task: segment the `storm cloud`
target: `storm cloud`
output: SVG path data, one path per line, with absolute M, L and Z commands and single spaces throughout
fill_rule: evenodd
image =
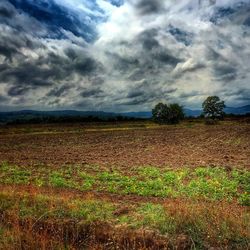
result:
M 219 93 L 226 103 L 233 106 L 249 104 L 250 82 L 249 62 L 250 54 L 250 0 L 235 1 L 231 0 L 178 0 L 94 0 L 50 0 L 1 0 L 0 5 L 0 110 L 10 109 L 35 108 L 44 109 L 61 109 L 74 108 L 84 110 L 124 111 L 149 110 L 159 101 L 179 102 L 187 107 L 198 108 L 207 96 Z

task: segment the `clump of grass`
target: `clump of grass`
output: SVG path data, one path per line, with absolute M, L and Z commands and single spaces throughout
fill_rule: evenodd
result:
M 88 222 L 101 221 L 106 221 L 112 218 L 113 213 L 115 210 L 115 206 L 110 203 L 105 203 L 105 202 L 92 199 L 82 200 L 75 199 L 73 200 L 67 200 L 61 199 L 57 197 L 52 197 L 45 195 L 30 196 L 30 195 L 26 193 L 22 194 L 16 194 L 10 195 L 6 193 L 0 193 L 0 209 L 3 211 L 16 211 L 20 218 L 24 219 L 28 217 L 35 218 L 39 218 L 42 216 L 45 218 L 70 218 L 74 219 L 79 218 L 83 219 Z
M 237 181 L 241 188 L 245 190 L 246 192 L 250 192 L 250 171 L 244 170 L 233 170 L 232 173 L 232 178 L 236 181 Z
M 142 167 L 144 168 L 139 168 L 139 172 L 140 176 L 147 178 L 156 178 L 161 176 L 161 171 L 160 173 L 159 169 L 152 167 Z
M 1 164 L 0 165 L 0 172 L 1 182 L 3 182 L 5 184 L 13 184 L 11 183 L 18 184 L 28 184 L 31 176 L 31 171 L 24 169 L 18 167 L 13 165 L 9 165 L 8 163 L 4 162 Z
M 206 178 L 223 178 L 227 177 L 227 173 L 224 168 L 214 167 L 199 167 L 194 170 L 194 176 Z
M 174 234 L 176 231 L 176 224 L 174 218 L 169 215 L 162 205 L 158 204 L 147 203 L 142 205 L 137 209 L 137 212 L 138 220 L 134 222 L 135 226 L 138 227 L 145 227 L 152 228 L 158 230 L 162 234 L 166 234 L 166 233 L 170 234 Z
M 50 185 L 54 186 L 55 187 L 69 188 L 73 188 L 77 187 L 75 182 L 68 175 L 68 179 L 67 177 L 67 173 L 65 176 L 65 174 L 58 171 L 53 171 L 50 175 L 49 181 Z
M 72 245 L 65 242 L 58 242 L 60 241 L 52 238 L 54 237 L 49 237 L 45 234 L 46 235 L 34 235 L 33 233 L 29 232 L 22 231 L 18 226 L 19 225 L 13 225 L 12 227 L 8 226 L 1 226 L 0 224 L 0 249 L 74 249 Z
M 115 206 L 110 203 L 107 203 L 100 201 L 91 200 L 85 203 L 79 200 L 76 200 L 70 203 L 70 216 L 71 216 L 75 218 L 81 218 L 85 220 L 86 222 L 101 221 L 108 221 L 113 219 L 113 213 L 115 210 Z
M 165 210 L 172 216 L 176 226 L 176 234 L 184 233 L 190 237 L 194 243 L 195 247 L 203 250 L 205 245 L 213 246 L 213 244 L 221 245 L 222 248 L 226 248 L 227 245 L 231 245 L 233 249 L 243 249 L 248 245 L 249 237 L 249 212 L 239 212 L 235 206 L 228 206 L 226 202 L 214 203 L 205 203 L 197 201 L 192 203 L 169 203 L 164 205 Z
M 82 185 L 81 186 L 81 190 L 86 190 L 84 191 L 91 190 L 95 183 L 95 178 L 92 176 L 88 174 L 84 171 L 82 171 L 78 170 L 78 174 L 79 176 L 83 181 Z
M 241 205 L 250 206 L 250 194 L 246 192 L 242 194 L 241 193 L 238 200 Z
M 231 181 L 227 179 L 220 180 L 220 181 L 216 179 L 209 179 L 200 178 L 192 180 L 187 184 L 188 185 L 180 187 L 180 192 L 184 193 L 186 196 L 191 197 L 202 197 L 207 199 L 216 200 L 224 200 L 222 199 L 232 200 L 237 194 L 237 182 Z

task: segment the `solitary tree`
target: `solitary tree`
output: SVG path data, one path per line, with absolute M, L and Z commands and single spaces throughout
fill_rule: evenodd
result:
M 213 120 L 214 121 L 223 117 L 224 113 L 223 111 L 225 107 L 225 104 L 223 100 L 222 102 L 218 96 L 209 96 L 203 103 L 202 105 L 203 111 L 205 118 L 208 118 Z
M 153 120 L 158 123 L 163 124 L 175 124 L 177 123 L 184 118 L 184 114 L 183 109 L 179 104 L 171 104 L 169 105 L 161 103 L 158 103 L 154 108 L 152 111 Z

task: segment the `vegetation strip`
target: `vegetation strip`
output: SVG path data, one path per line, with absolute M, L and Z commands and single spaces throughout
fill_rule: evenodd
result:
M 143 167 L 134 169 L 133 175 L 128 176 L 124 173 L 116 171 L 103 171 L 96 166 L 89 171 L 87 167 L 73 166 L 66 166 L 58 170 L 52 170 L 47 167 L 33 168 L 32 169 L 10 165 L 4 162 L 0 166 L 0 183 L 5 184 L 31 184 L 39 187 L 44 186 L 48 186 L 62 188 L 68 188 L 83 191 L 89 191 L 94 190 L 99 191 L 103 191 L 116 194 L 134 194 L 139 196 L 154 197 L 163 197 L 176 198 L 181 197 L 194 199 L 217 200 L 224 200 L 231 201 L 237 198 L 238 204 L 250 206 L 250 172 L 246 170 L 241 170 L 235 169 L 230 172 L 223 168 L 215 167 L 201 167 L 194 169 L 183 168 L 179 170 L 167 169 L 160 169 L 152 167 Z

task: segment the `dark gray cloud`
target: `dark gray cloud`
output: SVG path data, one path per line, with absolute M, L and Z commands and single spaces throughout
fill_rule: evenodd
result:
M 225 81 L 226 82 L 235 80 L 237 77 L 237 69 L 230 65 L 216 65 L 214 68 L 214 76 L 219 80 Z
M 192 41 L 194 34 L 191 33 L 180 29 L 171 25 L 169 27 L 169 32 L 177 41 L 182 43 L 186 45 L 187 46 L 191 45 L 192 43 Z
M 44 87 L 50 87 L 54 85 L 57 90 L 57 83 L 69 78 L 73 78 L 75 73 L 81 76 L 93 76 L 97 70 L 102 70 L 101 64 L 99 63 L 87 53 L 85 49 L 75 45 L 74 46 L 69 43 L 59 51 L 52 41 L 43 40 L 25 33 L 17 33 L 14 27 L 7 27 L 4 33 L 0 33 L 0 55 L 2 55 L 5 63 L 1 65 L 0 78 L 0 83 L 7 83 L 12 86 L 7 93 L 12 96 L 25 94 L 25 90 L 34 89 Z M 60 41 L 57 41 L 59 46 L 64 46 L 64 44 L 60 44 Z
M 71 88 L 71 86 L 66 84 L 66 85 L 61 86 L 54 88 L 47 93 L 47 96 L 50 97 L 60 97 L 64 95 L 67 95 L 67 93 Z
M 133 48 L 134 52 L 133 56 L 125 55 L 120 55 L 120 53 L 110 52 L 106 52 L 106 54 L 113 63 L 113 67 L 117 70 L 123 73 L 130 73 L 127 79 L 134 80 L 139 80 L 145 77 L 149 73 L 156 72 L 166 66 L 172 68 L 176 66 L 182 59 L 175 56 L 166 48 L 159 43 L 156 38 L 157 34 L 158 34 L 156 29 L 150 29 L 144 31 L 140 33 L 134 38 L 132 43 L 123 43 L 123 47 L 129 49 Z
M 96 39 L 97 35 L 95 26 L 100 20 L 105 19 L 104 13 L 102 9 L 96 4 L 96 1 L 85 0 L 81 5 L 79 0 L 79 7 L 84 7 L 87 9 L 82 12 L 81 16 L 75 8 L 74 10 L 74 5 L 70 5 L 68 1 L 59 1 L 55 0 L 47 1 L 18 0 L 8 0 L 7 2 L 12 4 L 18 11 L 35 19 L 45 26 L 49 32 L 44 35 L 47 37 L 64 38 L 64 34 L 61 29 L 72 32 L 74 35 L 79 36 L 90 42 Z M 87 8 L 92 8 L 96 11 L 90 13 Z
M 119 71 L 124 73 L 130 71 L 139 66 L 140 63 L 139 58 L 135 57 L 130 57 L 120 56 L 119 54 L 107 52 L 106 54 L 113 62 L 114 68 Z
M 3 55 L 4 56 L 6 60 L 12 60 L 13 56 L 17 54 L 18 52 L 16 48 L 3 46 L 4 45 L 0 45 L 0 55 Z
M 158 33 L 156 29 L 149 29 L 151 30 L 146 30 L 140 33 L 137 37 L 136 41 L 137 43 L 142 45 L 143 49 L 147 50 L 152 50 L 161 46 L 155 37 Z
M 161 11 L 164 5 L 164 1 L 160 0 L 130 0 L 134 5 L 137 11 L 140 15 L 144 15 L 155 14 Z
M 144 92 L 141 90 L 137 90 L 137 89 L 133 91 L 130 91 L 127 96 L 127 98 L 130 98 L 128 99 L 132 98 L 136 98 L 142 96 L 143 96 Z
M 143 80 L 143 81 L 136 83 L 130 87 L 128 92 L 127 95 L 122 98 L 120 98 L 120 104 L 123 105 L 130 105 L 128 106 L 135 105 L 139 105 L 144 103 L 144 105 L 149 104 L 160 99 L 166 99 L 177 91 L 177 88 L 168 87 L 163 89 L 160 82 L 157 82 L 157 80 L 152 80 L 152 82 L 151 82 L 147 80 Z
M 135 42 L 137 44 L 142 45 L 144 56 L 145 57 L 147 57 L 148 64 L 150 61 L 154 60 L 154 61 L 150 67 L 159 66 L 158 64 L 161 63 L 170 65 L 174 66 L 178 65 L 176 64 L 182 60 L 172 55 L 173 54 L 164 47 L 163 46 L 162 47 L 156 38 L 157 34 L 158 36 L 158 31 L 155 29 L 149 29 L 139 34 Z
M 187 93 L 184 92 L 179 95 L 179 98 L 182 99 L 187 99 L 191 97 L 191 98 L 195 96 L 198 96 L 203 95 L 205 94 L 198 91 L 192 91 Z
M 0 95 L 0 104 L 4 106 L 5 104 L 8 100 L 9 99 L 5 96 L 1 94 Z
M 250 26 L 250 17 L 247 17 L 244 22 L 243 24 L 247 26 Z
M 100 89 L 88 89 L 81 92 L 81 97 L 85 98 L 92 97 L 102 97 L 103 95 L 103 91 Z
M 0 18 L 4 19 L 5 18 L 10 19 L 8 18 L 12 18 L 15 14 L 15 13 L 12 8 L 11 10 L 9 5 L 8 7 L 3 5 L 3 2 L 2 5 L 0 7 Z

